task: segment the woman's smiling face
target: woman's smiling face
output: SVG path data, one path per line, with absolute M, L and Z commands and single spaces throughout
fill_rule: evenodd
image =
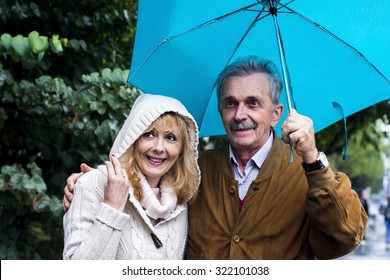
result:
M 182 138 L 175 118 L 161 119 L 160 117 L 152 126 L 151 130 L 148 130 L 141 135 L 135 143 L 135 158 L 139 168 L 146 178 L 151 187 L 157 187 L 162 176 L 166 174 L 175 163 L 179 156 L 182 149 Z

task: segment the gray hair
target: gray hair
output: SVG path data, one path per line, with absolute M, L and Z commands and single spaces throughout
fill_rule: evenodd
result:
M 218 100 L 218 107 L 222 93 L 224 84 L 232 77 L 241 77 L 246 76 L 257 73 L 263 73 L 267 75 L 269 83 L 270 91 L 270 96 L 274 106 L 279 104 L 280 95 L 282 88 L 282 82 L 279 77 L 276 65 L 272 61 L 265 59 L 261 59 L 256 56 L 250 56 L 242 58 L 235 61 L 231 64 L 225 67 L 222 71 L 218 76 L 216 82 L 216 88 Z

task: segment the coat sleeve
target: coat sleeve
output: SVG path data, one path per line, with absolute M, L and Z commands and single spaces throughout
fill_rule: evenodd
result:
M 306 172 L 309 188 L 307 199 L 307 204 L 310 221 L 310 243 L 314 253 L 318 259 L 331 259 L 340 257 L 352 251 L 361 241 L 365 233 L 368 217 L 362 205 L 356 192 L 352 189 L 350 179 L 343 173 L 334 173 L 329 167 L 323 170 L 307 173 Z
M 63 259 L 115 259 L 122 231 L 129 219 L 128 215 L 109 206 L 103 202 L 103 193 L 105 182 L 99 179 L 99 171 L 95 170 L 89 172 L 81 177 L 78 181 L 75 188 L 74 198 L 68 211 L 64 216 L 63 220 L 64 232 L 64 244 Z

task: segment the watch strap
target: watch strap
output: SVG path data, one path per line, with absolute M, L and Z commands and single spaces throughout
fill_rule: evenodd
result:
M 311 163 L 308 164 L 303 162 L 302 165 L 303 169 L 307 172 L 310 172 L 324 169 L 326 167 L 324 161 L 323 163 L 320 156 L 321 152 L 318 155 L 317 160 L 315 162 Z

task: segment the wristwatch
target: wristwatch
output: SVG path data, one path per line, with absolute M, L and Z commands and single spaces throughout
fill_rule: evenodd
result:
M 313 172 L 311 171 L 321 170 L 329 166 L 329 163 L 326 156 L 323 152 L 319 152 L 317 158 L 315 162 L 308 164 L 303 162 L 302 165 L 303 169 L 307 172 Z

